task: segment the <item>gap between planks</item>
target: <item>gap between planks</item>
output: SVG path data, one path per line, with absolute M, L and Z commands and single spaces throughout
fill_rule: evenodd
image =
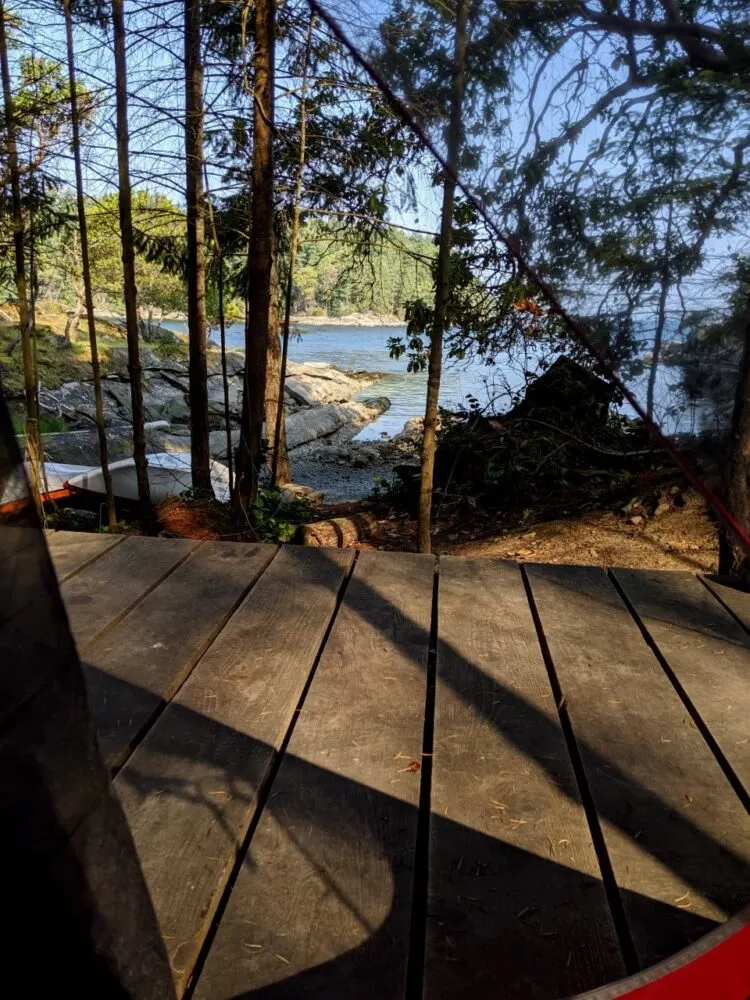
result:
M 89 645 L 84 666 L 89 692 L 89 704 L 99 733 L 100 745 L 111 771 L 117 772 L 160 716 L 169 701 L 175 697 L 194 669 L 262 576 L 278 551 L 278 546 L 271 545 L 208 541 L 197 549 L 121 621 Z M 185 609 L 192 611 L 186 622 L 183 616 Z
M 195 1000 L 238 995 L 265 989 L 278 996 L 356 998 L 405 997 L 417 818 L 420 796 L 427 660 L 434 584 L 434 560 L 426 555 L 361 552 L 269 796 L 197 984 Z
M 602 570 L 589 567 L 527 565 L 526 570 L 597 811 L 639 962 L 643 968 L 672 954 L 739 910 L 750 897 L 750 836 L 747 815 L 685 707 L 616 588 Z M 615 571 L 629 574 L 631 587 L 651 574 Z
M 183 993 L 232 871 L 275 758 L 283 742 L 337 602 L 339 592 L 354 553 L 285 546 L 275 558 L 117 776 L 116 785 L 132 831 L 169 954 L 178 993 Z

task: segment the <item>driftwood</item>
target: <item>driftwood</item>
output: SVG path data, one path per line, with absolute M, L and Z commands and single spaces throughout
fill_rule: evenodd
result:
M 345 517 L 335 518 L 323 521 L 314 522 L 300 526 L 295 540 L 301 544 L 312 546 L 342 548 L 375 535 L 379 525 L 378 519 L 372 513 L 364 512 Z

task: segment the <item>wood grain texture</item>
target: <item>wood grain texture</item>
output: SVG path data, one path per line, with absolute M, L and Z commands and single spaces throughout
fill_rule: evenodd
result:
M 426 1000 L 497 997 L 547 1000 L 576 993 L 618 978 L 624 971 L 598 864 L 519 569 L 514 563 L 440 558 L 439 619 L 425 986 Z
M 57 582 L 43 535 L 37 527 L 0 521 L 0 722 L 5 726 L 10 716 L 21 706 L 60 674 L 77 667 L 77 654 L 59 592 Z
M 130 536 L 65 581 L 60 588 L 77 647 L 81 650 L 114 622 L 124 615 L 157 584 L 198 546 L 198 542 L 185 539 L 157 539 L 139 536 Z
M 649 633 L 745 789 L 750 796 L 750 636 L 692 574 L 661 571 L 630 571 L 617 569 L 614 575 Z
M 638 958 L 644 967 L 671 955 L 738 910 L 750 899 L 750 820 L 708 747 L 606 574 L 600 569 L 558 566 L 528 566 L 527 572 L 592 793 Z
M 33 915 L 28 925 L 34 927 L 37 942 L 43 942 L 43 954 L 37 945 L 36 964 L 28 968 L 47 967 L 54 973 L 54 986 L 50 990 L 28 991 L 28 996 L 53 996 L 60 992 L 60 982 L 75 983 L 74 995 L 79 997 L 124 998 L 131 1000 L 174 1000 L 169 965 L 147 889 L 123 812 L 102 768 L 107 786 L 97 805 L 45 871 L 39 872 L 39 881 L 26 885 L 26 903 Z
M 236 996 L 392 1000 L 404 997 L 411 910 L 434 562 L 429 556 L 362 552 L 281 766 L 196 989 L 196 1000 Z
M 353 559 L 353 552 L 286 547 L 281 550 L 119 774 L 115 784 L 125 808 L 168 951 L 178 993 L 183 992 L 255 810 L 257 800 L 285 736 L 336 605 L 338 592 Z
M 85 532 L 63 531 L 54 532 L 50 531 L 44 533 L 59 584 L 89 563 L 124 541 L 124 536 L 99 534 Z
M 740 621 L 746 629 L 750 629 L 750 591 L 741 587 L 737 580 L 727 577 L 721 577 L 716 575 L 702 577 L 705 586 L 725 604 Z
M 110 767 L 118 767 L 159 708 L 170 699 L 218 633 L 244 594 L 256 581 L 278 550 L 275 546 L 220 542 L 206 542 L 197 549 L 132 611 L 87 648 L 85 668 L 90 709 L 97 729 L 102 751 Z

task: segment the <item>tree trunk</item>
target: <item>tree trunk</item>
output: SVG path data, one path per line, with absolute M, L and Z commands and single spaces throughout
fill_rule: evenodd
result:
M 76 305 L 74 310 L 68 312 L 64 333 L 64 337 L 67 346 L 71 346 L 76 339 L 80 321 L 84 306 L 84 300 L 79 288 L 76 287 Z
M 257 0 L 255 7 L 255 42 L 253 58 L 254 93 L 251 228 L 248 267 L 248 320 L 246 328 L 246 359 L 240 445 L 237 454 L 235 494 L 235 510 L 241 520 L 250 521 L 257 492 L 263 453 L 262 431 L 265 412 L 265 395 L 274 248 L 273 232 L 274 222 L 273 197 L 274 167 L 273 150 L 275 15 L 275 0 Z
M 747 314 L 744 349 L 736 392 L 730 441 L 730 447 L 725 478 L 724 492 L 727 505 L 740 526 L 746 533 L 750 533 L 750 296 L 747 303 Z M 749 557 L 740 542 L 726 529 L 722 529 L 720 539 L 719 572 L 744 576 Z
M 229 387 L 227 367 L 226 344 L 226 330 L 224 306 L 224 269 L 222 248 L 217 229 L 213 205 L 208 186 L 206 166 L 204 159 L 203 168 L 204 190 L 206 194 L 207 206 L 218 266 L 217 284 L 218 298 L 218 316 L 220 331 L 220 349 L 223 392 L 223 403 L 226 437 L 227 462 L 230 502 L 234 494 L 232 431 L 229 398 Z
M 229 387 L 227 367 L 226 342 L 226 329 L 224 309 L 224 272 L 223 257 L 219 247 L 218 272 L 218 307 L 220 331 L 220 345 L 223 391 L 223 405 L 225 422 L 228 475 L 230 502 L 234 492 L 234 485 L 232 427 L 229 399 Z
M 208 404 L 207 341 L 205 258 L 205 205 L 202 179 L 203 163 L 203 68 L 201 56 L 200 0 L 185 0 L 184 28 L 185 76 L 185 141 L 187 232 L 187 289 L 189 352 L 189 387 L 191 442 L 191 468 L 193 488 L 202 494 L 211 494 Z
M 673 218 L 673 202 L 669 202 L 668 217 L 664 248 L 665 264 L 662 274 L 657 320 L 647 390 L 647 416 L 653 420 L 655 389 L 662 349 L 663 337 L 666 324 L 666 308 L 668 295 L 671 285 L 669 269 L 669 262 L 671 257 Z M 672 174 L 672 182 L 674 182 L 674 174 Z
M 298 247 L 301 211 L 301 201 L 306 155 L 307 95 L 308 73 L 315 19 L 315 15 L 311 13 L 308 27 L 300 97 L 300 130 L 299 153 L 296 177 L 293 215 L 290 242 L 289 267 L 285 292 L 284 320 L 278 386 L 278 397 L 283 403 L 277 410 L 275 423 L 272 474 L 272 484 L 277 485 L 282 481 L 289 481 L 291 477 L 286 442 L 284 411 L 285 386 L 290 332 L 291 307 L 296 260 Z M 286 463 L 286 469 L 279 467 L 282 453 Z
M 664 274 L 662 278 L 658 308 L 657 319 L 647 389 L 647 415 L 650 419 L 654 420 L 654 404 L 655 390 L 662 347 L 664 330 L 666 323 L 666 306 L 670 283 L 668 275 Z
M 448 171 L 444 179 L 440 237 L 437 263 L 434 313 L 430 347 L 427 391 L 421 461 L 418 537 L 418 551 L 424 553 L 431 552 L 431 511 L 439 395 L 441 379 L 443 339 L 446 325 L 446 314 L 450 291 L 450 267 L 456 175 L 462 138 L 462 109 L 465 86 L 467 38 L 468 0 L 458 0 L 457 17 L 454 41 L 454 62 L 450 114 L 446 137 Z
M 133 427 L 134 455 L 141 515 L 147 526 L 153 526 L 153 513 L 151 507 L 144 423 L 143 395 L 141 379 L 142 374 L 139 349 L 137 297 L 132 212 L 132 200 L 129 170 L 129 143 L 127 97 L 126 33 L 124 19 L 123 0 L 112 0 L 116 89 L 116 115 L 119 217 L 121 233 L 123 272 L 123 290 L 125 309 Z
M 101 378 L 95 322 L 88 242 L 88 234 L 85 207 L 80 144 L 80 130 L 74 55 L 73 26 L 69 0 L 65 0 L 63 5 L 66 25 L 67 58 L 70 95 L 72 127 L 72 148 L 74 161 L 83 281 L 95 401 L 95 415 L 100 457 L 107 502 L 108 524 L 110 532 L 116 531 L 116 515 L 111 476 L 108 465 L 108 445 L 106 435 L 103 406 Z
M 42 455 L 39 431 L 37 387 L 33 351 L 25 261 L 25 237 L 16 136 L 16 125 L 8 56 L 8 46 L 5 27 L 6 18 L 3 0 L 0 0 L 0 70 L 3 90 L 7 165 L 10 177 L 15 261 L 15 280 L 18 302 L 19 323 L 23 358 L 25 407 L 26 413 L 25 429 L 26 445 L 29 463 L 31 496 L 41 516 L 43 512 L 40 495 L 40 464 Z
M 265 411 L 266 434 L 273 442 L 266 455 L 266 463 L 271 472 L 271 481 L 273 485 L 281 485 L 291 481 L 291 472 L 286 443 L 285 422 L 285 408 L 283 402 L 283 392 L 282 373 L 283 353 L 280 338 L 280 327 L 277 262 L 275 256 L 272 271 L 267 368 Z

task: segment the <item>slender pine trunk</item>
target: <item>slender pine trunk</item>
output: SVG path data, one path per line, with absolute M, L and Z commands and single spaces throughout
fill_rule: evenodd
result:
M 231 418 L 230 412 L 226 347 L 226 331 L 224 307 L 224 270 L 223 257 L 219 249 L 218 268 L 218 307 L 220 331 L 220 347 L 223 389 L 223 397 L 226 439 L 226 457 L 228 472 L 230 503 L 234 492 L 234 463 Z
M 194 489 L 203 494 L 211 494 L 208 403 L 207 342 L 205 255 L 205 202 L 202 178 L 204 166 L 203 135 L 203 69 L 201 53 L 200 0 L 185 0 L 184 22 L 185 86 L 185 138 L 187 237 L 187 287 L 189 358 L 189 387 L 191 442 L 191 470 Z
M 112 0 L 116 86 L 116 115 L 119 217 L 121 234 L 123 270 L 123 291 L 125 307 L 133 428 L 134 455 L 141 515 L 147 526 L 153 527 L 145 436 L 141 362 L 139 349 L 137 295 L 135 272 L 135 257 L 132 214 L 132 197 L 129 167 L 129 144 L 127 92 L 126 30 L 124 20 L 123 0 Z
M 299 153 L 295 184 L 294 204 L 290 240 L 289 267 L 285 291 L 285 303 L 279 378 L 279 399 L 282 403 L 277 410 L 273 452 L 272 483 L 278 485 L 281 475 L 285 473 L 288 481 L 291 474 L 284 439 L 284 456 L 286 460 L 286 470 L 279 469 L 282 435 L 285 440 L 284 407 L 284 399 L 290 331 L 291 308 L 294 278 L 298 248 L 301 213 L 301 203 L 306 155 L 307 99 L 308 74 L 315 20 L 315 15 L 311 13 L 308 27 L 301 85 L 299 126 L 300 130 Z
M 274 218 L 273 197 L 274 163 L 273 151 L 274 109 L 275 0 L 255 0 L 255 42 L 253 58 L 254 98 L 253 131 L 252 194 L 250 214 L 251 231 L 248 264 L 248 286 L 249 296 L 246 335 L 245 379 L 240 442 L 237 454 L 235 494 L 235 510 L 239 519 L 246 522 L 252 520 L 253 505 L 257 496 L 260 471 L 263 459 L 263 433 L 274 245 Z
M 116 531 L 117 523 L 111 476 L 108 464 L 108 447 L 104 417 L 101 377 L 95 321 L 88 241 L 88 233 L 85 209 L 80 140 L 80 126 L 74 56 L 73 24 L 69 0 L 64 0 L 63 6 L 65 18 L 68 72 L 70 93 L 72 136 L 72 148 L 74 161 L 84 297 L 87 319 L 95 401 L 95 413 L 100 459 L 105 487 L 107 506 L 108 527 L 111 532 Z
M 227 461 L 230 501 L 233 496 L 234 488 L 232 435 L 229 398 L 229 390 L 226 348 L 226 330 L 224 304 L 224 269 L 222 247 L 219 237 L 212 200 L 209 193 L 205 160 L 203 166 L 204 187 L 212 236 L 217 257 L 218 270 L 217 279 L 218 303 L 218 315 L 220 331 L 220 348 L 223 390 L 223 403 L 226 437 Z
M 666 325 L 666 311 L 668 295 L 671 285 L 671 279 L 669 271 L 669 263 L 671 255 L 673 222 L 673 202 L 669 203 L 668 216 L 664 250 L 665 264 L 662 274 L 656 326 L 647 389 L 647 416 L 653 420 L 655 392 L 659 364 L 661 359 L 664 332 Z
M 282 350 L 280 335 L 280 319 L 277 256 L 274 248 L 274 259 L 272 268 L 270 306 L 265 403 L 265 420 L 266 434 L 270 441 L 266 456 L 266 464 L 271 474 L 272 485 L 282 485 L 290 481 L 291 473 L 286 444 L 284 410 L 281 380 Z M 276 429 L 280 430 L 278 440 L 276 436 Z
M 25 255 L 25 232 L 21 194 L 16 132 L 15 110 L 11 85 L 6 30 L 6 16 L 3 2 L 0 0 L 0 73 L 2 80 L 5 124 L 6 154 L 11 186 L 11 201 L 15 263 L 15 283 L 17 292 L 20 334 L 21 338 L 24 376 L 25 414 L 25 435 L 30 475 L 30 488 L 32 497 L 41 517 L 43 513 L 40 494 L 40 464 L 42 456 L 38 417 L 38 398 L 32 339 L 32 326 L 30 317 Z
M 454 63 L 449 122 L 446 133 L 448 170 L 444 179 L 440 237 L 437 263 L 434 312 L 431 337 L 421 462 L 418 534 L 418 551 L 424 553 L 431 552 L 431 512 L 436 443 L 436 433 L 442 365 L 442 351 L 451 281 L 450 272 L 456 176 L 462 139 L 462 125 L 461 121 L 466 72 L 468 0 L 458 0 L 454 47 Z

